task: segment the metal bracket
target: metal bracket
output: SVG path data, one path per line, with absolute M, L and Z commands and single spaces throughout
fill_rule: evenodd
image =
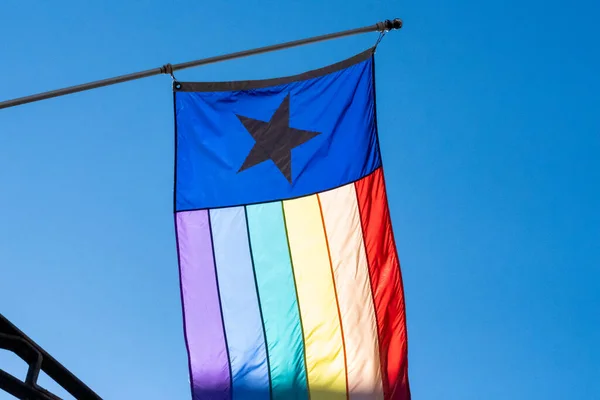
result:
M 38 385 L 37 381 L 40 371 L 44 372 L 74 397 L 79 400 L 101 400 L 101 398 L 56 360 L 45 351 L 1 314 L 0 315 L 0 349 L 4 349 L 12 352 L 28 364 L 28 371 L 25 381 L 18 379 L 0 368 L 0 389 L 22 400 L 60 400 L 62 399 Z

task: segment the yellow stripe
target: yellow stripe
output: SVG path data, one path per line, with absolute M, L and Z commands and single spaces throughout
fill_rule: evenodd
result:
M 355 187 L 351 184 L 323 193 L 319 195 L 334 275 L 342 322 L 347 361 L 349 398 L 372 399 L 383 399 L 383 394 L 378 342 L 378 333 L 369 277 L 368 264 L 364 247 L 361 223 Z
M 321 212 L 317 196 L 313 195 L 283 202 L 287 230 L 294 273 L 296 282 L 304 336 L 308 382 L 311 400 L 324 399 L 331 399 L 333 394 L 338 394 L 345 399 L 346 387 L 346 375 L 342 335 L 329 256 Z

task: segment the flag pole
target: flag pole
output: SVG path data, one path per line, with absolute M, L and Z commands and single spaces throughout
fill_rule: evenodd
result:
M 375 24 L 359 28 L 303 39 L 237 52 L 176 64 L 166 64 L 160 67 L 143 71 L 78 85 L 0 102 L 0 109 L 7 108 L 38 101 L 74 93 L 120 83 L 139 79 L 161 74 L 171 74 L 175 71 L 198 66 L 205 65 L 238 58 L 314 43 L 358 34 L 377 31 L 382 32 L 400 29 L 404 23 L 400 19 L 382 21 Z

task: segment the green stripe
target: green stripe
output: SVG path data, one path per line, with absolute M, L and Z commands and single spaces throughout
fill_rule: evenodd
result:
M 299 311 L 281 204 L 277 202 L 247 206 L 247 220 L 257 284 L 261 303 L 268 350 L 272 392 L 272 398 L 276 400 L 293 399 L 304 400 L 308 399 L 308 395 L 303 337 Z

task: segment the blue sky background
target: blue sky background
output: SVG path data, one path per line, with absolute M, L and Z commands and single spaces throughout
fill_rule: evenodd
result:
M 414 400 L 600 399 L 600 160 L 600 61 L 597 24 L 600 8 L 598 1 L 512 0 L 497 2 L 466 0 L 376 1 L 372 0 L 140 1 L 41 1 L 3 0 L 0 5 L 0 96 L 3 100 L 144 69 L 371 24 L 387 18 L 403 17 L 406 27 L 385 37 L 377 52 L 378 115 L 391 210 L 402 266 L 407 302 L 411 384 Z M 169 76 L 159 76 L 0 111 L 0 310 L 106 399 L 189 399 L 187 359 L 184 345 L 172 214 L 173 130 L 171 83 Z M 175 74 L 181 81 L 264 78 L 298 73 L 344 59 L 374 44 L 375 33 L 184 71 Z M 16 373 L 25 369 L 4 352 L 0 352 L 0 366 Z M 57 386 L 43 378 L 42 383 L 53 389 Z

